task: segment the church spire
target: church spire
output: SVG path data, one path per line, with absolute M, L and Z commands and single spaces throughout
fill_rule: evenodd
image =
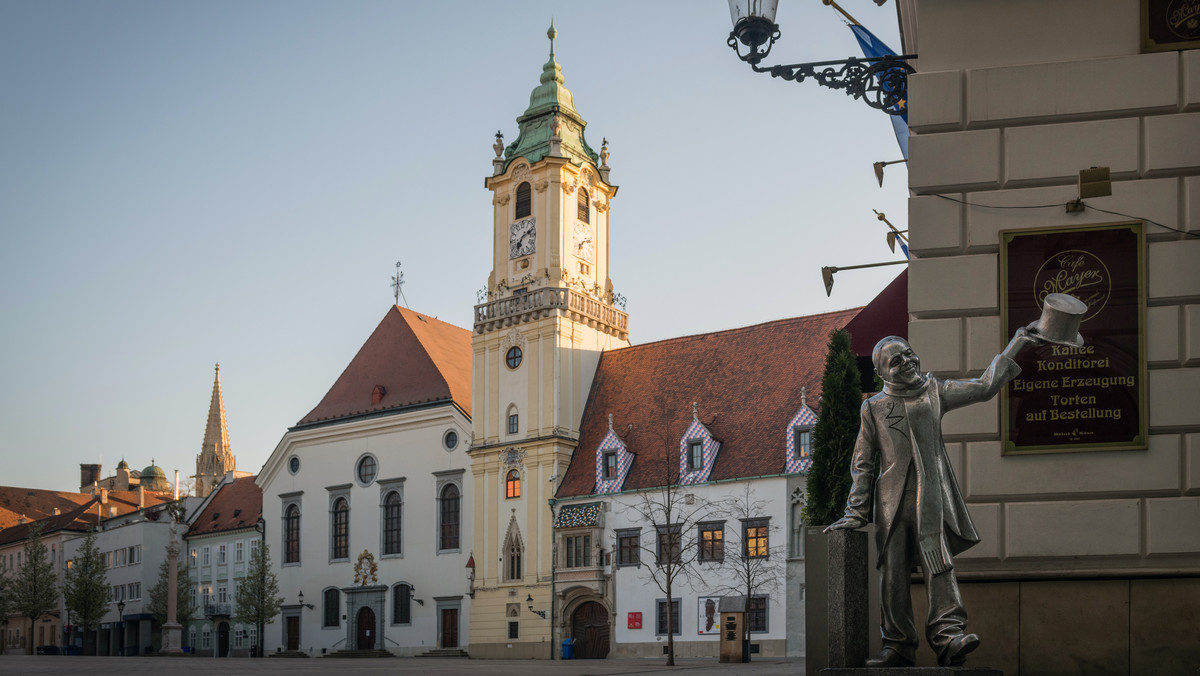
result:
M 552 21 L 547 33 L 550 42 L 549 59 L 543 66 L 538 85 L 531 91 L 529 107 L 517 120 L 519 127 L 519 137 L 505 149 L 505 169 L 516 157 L 524 157 L 531 165 L 550 155 L 557 155 L 568 158 L 576 165 L 587 163 L 598 165 L 599 156 L 587 143 L 584 137 L 586 123 L 575 109 L 573 95 L 565 86 L 561 65 L 557 62 L 555 52 L 555 40 L 558 33 Z
M 206 497 L 215 486 L 215 484 L 226 472 L 235 468 L 235 460 L 231 452 L 219 372 L 219 362 L 215 367 L 215 375 L 206 427 L 201 452 L 197 457 L 195 481 L 196 492 L 199 497 Z

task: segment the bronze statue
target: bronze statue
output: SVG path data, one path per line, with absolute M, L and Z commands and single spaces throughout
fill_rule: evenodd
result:
M 873 506 L 881 581 L 881 612 L 882 654 L 865 662 L 868 667 L 913 666 L 918 642 L 910 596 L 910 573 L 916 564 L 922 568 L 929 608 L 925 634 L 941 666 L 959 666 L 979 644 L 978 636 L 966 632 L 967 617 L 956 579 L 952 557 L 980 542 L 942 444 L 941 418 L 947 411 L 991 398 L 1021 370 L 1013 359 L 1024 348 L 1049 342 L 1068 345 L 1082 344 L 1077 329 L 1087 308 L 1081 301 L 1063 294 L 1052 294 L 1044 299 L 1042 319 L 1021 329 L 978 379 L 945 380 L 921 371 L 919 359 L 905 339 L 893 336 L 880 340 L 873 350 L 874 369 L 884 382 L 884 390 L 862 403 L 861 425 L 851 464 L 852 485 L 844 516 L 825 530 L 860 529 L 873 519 L 869 511 Z

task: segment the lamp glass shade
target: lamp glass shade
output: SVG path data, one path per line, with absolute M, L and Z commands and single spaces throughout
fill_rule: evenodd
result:
M 742 19 L 751 19 L 764 20 L 769 24 L 774 24 L 777 11 L 778 0 L 728 0 L 732 23 L 735 27 Z

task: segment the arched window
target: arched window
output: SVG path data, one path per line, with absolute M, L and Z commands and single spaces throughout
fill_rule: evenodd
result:
M 521 481 L 519 472 L 514 469 L 507 472 L 506 483 L 506 498 L 519 498 L 521 495 Z
M 401 583 L 393 586 L 392 611 L 392 624 L 411 624 L 411 609 L 412 587 L 406 583 Z
M 349 505 L 345 499 L 340 497 L 335 500 L 331 514 L 331 544 L 330 559 L 345 559 L 349 557 L 348 533 L 349 529 Z
M 458 488 L 453 484 L 449 484 L 444 487 L 439 498 L 439 550 L 459 549 L 460 497 Z
M 401 544 L 401 525 L 402 507 L 400 495 L 395 491 L 391 491 L 386 496 L 383 509 L 383 555 L 402 553 Z
M 504 546 L 504 555 L 505 561 L 504 569 L 505 581 L 519 581 L 523 579 L 522 557 L 523 553 L 523 543 L 518 529 L 514 523 L 510 528 Z
M 523 182 L 517 188 L 516 192 L 515 217 L 519 219 L 531 215 L 531 187 L 529 182 Z
M 336 588 L 329 588 L 324 591 L 323 596 L 323 627 L 338 627 L 340 623 L 340 591 Z
M 284 522 L 284 563 L 300 563 L 300 510 L 297 505 L 293 504 L 286 507 Z
M 585 223 L 590 223 L 590 210 L 589 195 L 586 189 L 581 188 L 577 191 L 578 211 L 578 220 L 579 220 Z
M 507 425 L 506 429 L 508 434 L 517 434 L 519 430 L 519 413 L 515 405 L 509 405 L 507 412 Z

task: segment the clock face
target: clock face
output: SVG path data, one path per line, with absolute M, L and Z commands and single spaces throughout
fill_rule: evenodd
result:
M 591 229 L 588 225 L 581 222 L 576 222 L 573 231 L 573 251 L 574 255 L 590 263 L 594 263 L 595 255 L 595 248 L 594 235 Z
M 531 217 L 514 223 L 510 227 L 510 259 L 515 259 L 535 252 L 536 228 L 535 218 Z

